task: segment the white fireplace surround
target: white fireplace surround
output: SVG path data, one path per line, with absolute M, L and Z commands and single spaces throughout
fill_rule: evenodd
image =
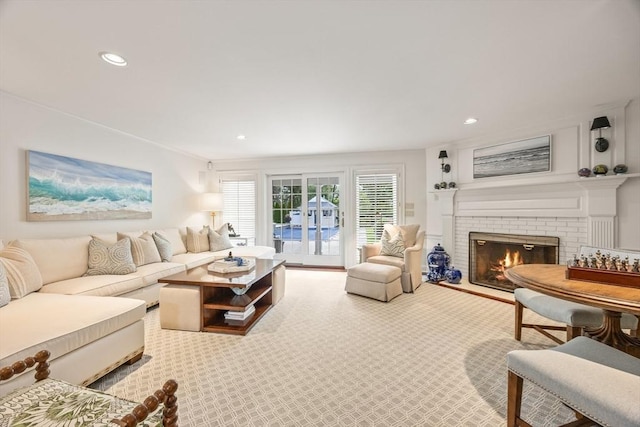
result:
M 439 190 L 431 192 L 432 198 L 439 206 L 442 223 L 442 235 L 427 235 L 427 253 L 435 243 L 441 243 L 451 257 L 453 265 L 460 269 L 464 276 L 468 278 L 468 237 L 470 231 L 506 233 L 560 237 L 559 258 L 561 263 L 579 251 L 580 246 L 585 245 L 610 248 L 617 248 L 617 190 L 627 179 L 638 179 L 640 173 L 632 174 L 585 178 L 573 178 L 560 182 L 532 185 L 516 185 L 479 188 Z

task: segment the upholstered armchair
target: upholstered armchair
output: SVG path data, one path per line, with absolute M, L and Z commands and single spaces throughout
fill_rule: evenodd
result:
M 401 226 L 386 224 L 381 241 L 376 243 L 363 245 L 361 252 L 361 262 L 367 262 L 394 266 L 400 268 L 402 272 L 401 279 L 402 288 L 404 292 L 412 292 L 420 286 L 422 282 L 422 270 L 423 248 L 425 234 L 425 230 L 419 230 L 419 225 L 411 225 Z M 393 240 L 397 237 L 403 239 L 404 243 L 404 256 L 390 255 L 383 250 L 383 240 Z

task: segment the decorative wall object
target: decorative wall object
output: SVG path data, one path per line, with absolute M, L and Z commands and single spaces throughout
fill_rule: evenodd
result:
M 534 138 L 512 142 L 485 148 L 474 150 L 473 159 L 473 168 L 474 178 L 480 178 L 550 171 L 551 151 L 551 135 L 547 135 Z
M 28 176 L 27 195 L 27 221 L 140 219 L 147 219 L 152 217 L 152 173 L 68 157 L 35 151 L 27 151 L 27 172 Z

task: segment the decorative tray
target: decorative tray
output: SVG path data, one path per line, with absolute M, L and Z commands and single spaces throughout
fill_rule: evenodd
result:
M 569 266 L 566 273 L 566 278 L 600 283 L 605 284 L 615 285 L 640 288 L 640 274 L 636 272 L 630 272 L 616 271 L 602 270 L 590 268 L 573 267 Z
M 218 260 L 208 265 L 208 270 L 212 272 L 219 273 L 227 273 L 244 272 L 249 271 L 255 267 L 255 259 L 245 258 L 236 257 L 230 260 L 227 258 Z

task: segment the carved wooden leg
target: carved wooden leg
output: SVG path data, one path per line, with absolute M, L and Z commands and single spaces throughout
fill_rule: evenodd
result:
M 567 334 L 566 340 L 567 342 L 576 337 L 581 336 L 583 331 L 582 327 L 576 327 L 568 325 L 567 326 L 566 328 Z
M 620 321 L 622 313 L 609 310 L 603 309 L 604 315 L 603 325 L 598 328 L 585 328 L 585 335 L 603 343 L 640 358 L 640 339 L 626 334 L 622 331 Z
M 515 340 L 519 341 L 521 340 L 522 326 L 523 312 L 524 306 L 519 301 L 515 301 L 515 332 L 514 334 Z

